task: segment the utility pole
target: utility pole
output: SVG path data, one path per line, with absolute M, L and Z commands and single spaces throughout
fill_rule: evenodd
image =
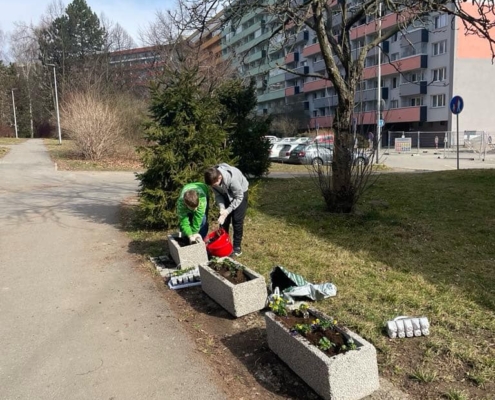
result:
M 377 127 L 376 134 L 377 140 L 376 159 L 376 163 L 379 164 L 379 153 L 381 145 L 381 105 L 382 100 L 381 95 L 381 47 L 377 45 L 378 49 L 378 61 L 377 76 L 378 74 L 377 82 L 378 86 L 377 99 Z M 381 1 L 378 5 L 378 38 L 381 38 L 381 10 L 382 6 Z
M 16 117 L 16 112 L 15 101 L 14 92 L 16 89 L 17 88 L 12 88 L 11 92 L 12 92 L 13 111 L 14 119 L 15 132 L 16 140 L 18 137 L 18 131 Z
M 54 79 L 55 94 L 56 110 L 57 120 L 58 134 L 59 144 L 62 144 L 61 131 L 60 120 L 59 111 L 58 94 L 57 87 L 56 66 L 55 64 L 46 64 L 47 66 L 52 67 L 53 67 Z

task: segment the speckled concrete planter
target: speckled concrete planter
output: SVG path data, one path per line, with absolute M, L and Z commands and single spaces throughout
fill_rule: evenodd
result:
M 258 311 L 264 308 L 266 304 L 267 294 L 266 284 L 264 277 L 246 267 L 244 271 L 251 279 L 245 282 L 237 284 L 233 284 L 216 272 L 205 263 L 200 265 L 199 268 L 203 291 L 231 314 L 236 317 L 240 317 L 250 313 Z
M 340 329 L 341 333 L 346 334 L 354 340 L 358 348 L 335 356 L 329 357 L 301 335 L 292 335 L 287 328 L 275 319 L 275 315 L 271 311 L 265 314 L 267 338 L 270 349 L 282 359 L 286 364 L 324 399 L 337 400 L 357 400 L 369 395 L 379 388 L 379 378 L 375 347 L 352 331 Z M 329 317 L 315 310 L 310 310 L 311 314 L 320 319 L 330 319 Z
M 179 269 L 183 269 L 197 266 L 200 264 L 208 262 L 208 259 L 205 242 L 201 242 L 197 244 L 192 244 L 187 246 L 181 247 L 176 239 L 179 237 L 179 233 L 174 233 L 168 236 L 168 241 L 169 251 L 172 258 L 177 265 Z

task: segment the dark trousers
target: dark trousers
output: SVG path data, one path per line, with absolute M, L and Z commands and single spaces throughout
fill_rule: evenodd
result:
M 243 235 L 243 226 L 246 213 L 248 205 L 248 191 L 244 192 L 244 197 L 240 205 L 228 215 L 222 227 L 229 233 L 229 228 L 231 221 L 233 228 L 233 243 L 234 249 L 242 248 L 241 246 Z M 226 198 L 226 207 L 229 207 L 230 203 Z

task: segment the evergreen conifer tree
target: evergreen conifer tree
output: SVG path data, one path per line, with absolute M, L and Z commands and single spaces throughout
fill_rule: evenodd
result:
M 205 169 L 221 162 L 230 162 L 230 150 L 225 147 L 227 136 L 226 128 L 220 117 L 221 107 L 217 98 L 210 93 L 203 91 L 197 69 L 167 71 L 161 80 L 151 87 L 151 101 L 150 112 L 152 120 L 146 128 L 146 138 L 148 145 L 139 149 L 146 172 L 137 175 L 140 181 L 140 206 L 143 220 L 148 226 L 159 227 L 173 227 L 177 225 L 176 202 L 183 184 L 203 180 L 203 173 Z
M 218 93 L 219 100 L 224 107 L 223 114 L 223 119 L 229 122 L 230 126 L 229 131 L 229 144 L 231 148 L 233 156 L 237 158 L 237 167 L 245 174 L 255 177 L 260 177 L 268 172 L 270 165 L 269 153 L 270 143 L 263 137 L 269 134 L 271 122 L 270 117 L 260 117 L 255 115 L 254 111 L 257 104 L 257 99 L 255 85 L 253 81 L 247 86 L 239 79 L 225 81 L 219 88 Z

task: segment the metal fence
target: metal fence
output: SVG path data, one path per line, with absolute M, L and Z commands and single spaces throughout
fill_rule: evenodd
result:
M 443 152 L 447 155 L 457 150 L 457 131 L 386 131 L 382 133 L 381 142 L 381 146 L 382 150 L 390 153 L 419 153 L 425 151 L 439 151 Z M 485 156 L 487 152 L 495 151 L 495 132 L 473 131 L 465 131 L 459 133 L 459 148 L 464 152 L 478 154 L 480 158 Z

